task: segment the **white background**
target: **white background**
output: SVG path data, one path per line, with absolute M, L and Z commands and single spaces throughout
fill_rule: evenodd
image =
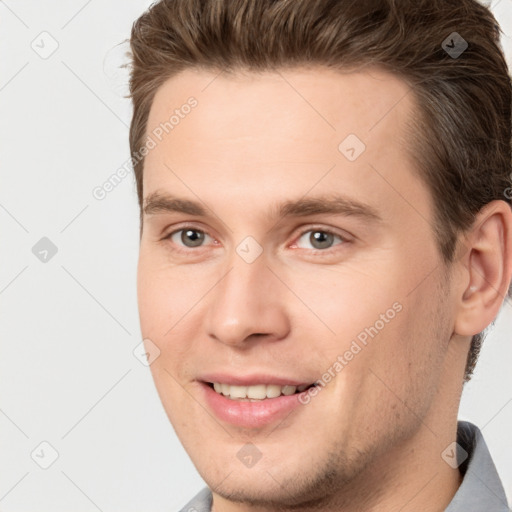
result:
M 118 68 L 127 45 L 116 46 L 128 38 L 132 22 L 151 4 L 144 0 L 37 1 L 0 1 L 0 224 L 1 228 L 0 273 L 0 400 L 0 510 L 4 512 L 117 511 L 177 511 L 204 485 L 176 437 L 157 396 L 149 370 L 134 357 L 133 350 L 141 342 L 136 299 L 136 266 L 138 246 L 138 213 L 134 181 L 129 175 L 102 202 L 93 197 L 92 190 L 106 181 L 129 157 L 128 132 L 131 110 L 127 98 L 126 71 Z M 480 425 L 510 499 L 512 495 L 512 342 L 512 307 L 507 300 L 492 333 L 486 340 L 474 378 L 466 387 L 459 416 Z M 512 0 L 495 0 L 491 6 L 505 33 L 503 43 L 510 64 L 512 55 Z M 44 264 L 33 254 L 32 247 L 43 237 L 49 238 L 59 251 Z M 44 470 L 34 460 L 49 462 L 52 450 L 41 442 L 46 441 L 59 453 L 56 462 Z M 49 51 L 58 42 L 58 49 L 45 60 L 37 52 Z

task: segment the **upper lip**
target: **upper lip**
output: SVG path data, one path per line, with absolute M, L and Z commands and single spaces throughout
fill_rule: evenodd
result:
M 247 386 L 262 384 L 269 385 L 273 384 L 282 386 L 289 385 L 295 386 L 308 385 L 312 384 L 316 380 L 298 380 L 294 378 L 290 378 L 268 374 L 254 374 L 236 375 L 218 372 L 220 373 L 214 373 L 204 374 L 198 377 L 198 380 L 209 383 L 220 383 L 232 385 Z

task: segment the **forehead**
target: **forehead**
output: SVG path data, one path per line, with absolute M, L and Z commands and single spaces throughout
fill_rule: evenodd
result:
M 318 67 L 259 72 L 243 71 L 227 72 L 187 69 L 166 81 L 156 92 L 148 120 L 148 131 L 164 123 L 192 97 L 197 100 L 199 108 L 195 109 L 194 114 L 200 113 L 201 121 L 193 126 L 198 137 L 213 131 L 237 134 L 238 137 L 254 133 L 258 122 L 263 122 L 265 130 L 269 136 L 282 132 L 287 123 L 294 121 L 297 129 L 301 121 L 310 125 L 308 131 L 311 138 L 322 137 L 327 134 L 339 137 L 346 131 L 358 132 L 364 140 L 380 125 L 380 129 L 403 122 L 412 109 L 412 97 L 408 84 L 396 76 L 377 68 L 365 71 L 354 72 L 330 69 L 322 66 Z M 185 124 L 192 125 L 194 116 Z
M 288 195 L 301 194 L 316 186 L 325 189 L 342 187 L 349 195 L 358 196 L 365 187 L 366 195 L 381 205 L 394 196 L 407 195 L 410 200 L 429 201 L 411 173 L 413 163 L 403 144 L 407 139 L 407 122 L 416 109 L 410 86 L 398 77 L 379 69 L 346 72 L 320 67 L 261 72 L 225 72 L 188 69 L 166 81 L 157 91 L 149 115 L 146 133 L 157 143 L 145 158 L 144 175 L 144 196 L 165 188 L 178 188 L 189 196 L 191 190 L 199 190 L 206 183 L 235 193 L 252 188 L 262 191 L 288 190 Z M 374 189 L 382 186 L 384 181 L 388 181 L 385 198 Z M 186 184 L 179 178 L 186 177 Z
M 152 115 L 158 115 L 156 111 L 166 107 L 172 110 L 177 104 L 184 101 L 191 95 L 228 100 L 233 100 L 232 94 L 241 93 L 253 103 L 267 93 L 274 97 L 289 100 L 302 98 L 306 103 L 310 100 L 316 102 L 309 106 L 320 116 L 328 117 L 335 116 L 329 120 L 335 121 L 340 107 L 358 107 L 371 105 L 377 108 L 382 107 L 380 111 L 367 112 L 367 121 L 371 122 L 379 114 L 385 114 L 396 101 L 401 100 L 411 87 L 400 77 L 376 66 L 369 66 L 359 69 L 337 69 L 320 66 L 302 66 L 274 70 L 260 71 L 243 69 L 230 71 L 195 68 L 188 68 L 166 80 L 158 89 L 153 102 Z M 410 95 L 402 106 L 402 110 L 411 99 Z M 305 91 L 312 85 L 318 91 Z M 337 106 L 338 110 L 332 110 L 330 106 Z

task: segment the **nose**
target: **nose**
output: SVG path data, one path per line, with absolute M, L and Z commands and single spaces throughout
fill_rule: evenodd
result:
M 264 340 L 269 341 L 283 339 L 289 333 L 290 323 L 286 308 L 286 293 L 284 285 L 268 267 L 266 260 L 262 257 L 251 263 L 246 262 L 235 254 L 230 269 L 218 283 L 213 290 L 211 301 L 206 317 L 206 327 L 209 337 L 227 345 L 240 348 L 248 347 Z

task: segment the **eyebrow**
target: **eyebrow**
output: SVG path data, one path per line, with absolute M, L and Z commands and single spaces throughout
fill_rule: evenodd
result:
M 317 214 L 327 214 L 353 216 L 374 222 L 383 222 L 382 218 L 376 209 L 370 205 L 339 194 L 330 194 L 306 198 L 302 198 L 295 200 L 290 200 L 274 205 L 269 217 L 298 217 L 311 216 Z M 155 192 L 147 196 L 143 210 L 146 215 L 152 215 L 162 213 L 180 213 L 207 218 L 209 209 L 198 202 L 165 194 Z

